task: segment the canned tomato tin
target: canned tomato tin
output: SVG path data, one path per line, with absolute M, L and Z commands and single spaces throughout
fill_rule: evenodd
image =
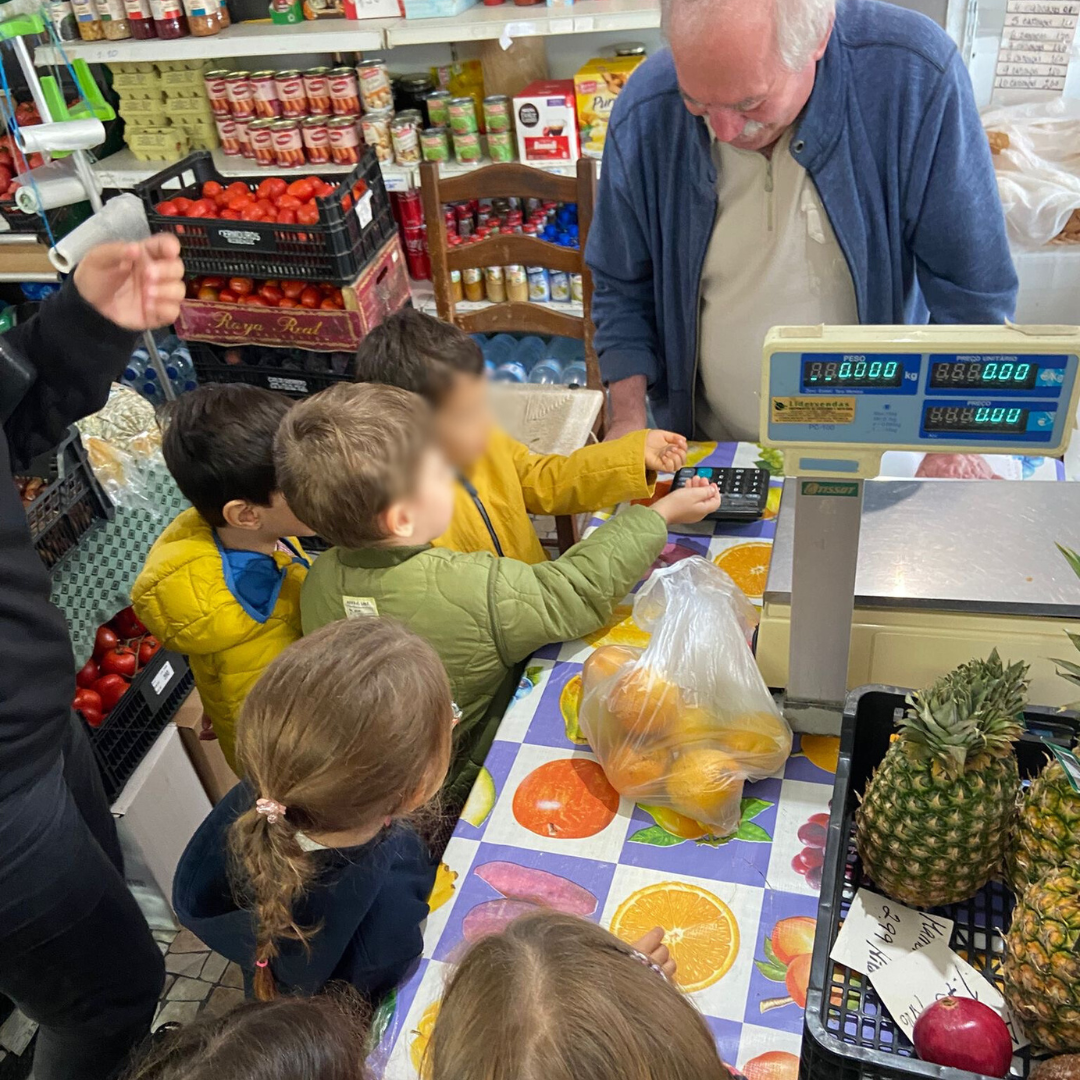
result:
M 263 118 L 250 121 L 248 125 L 248 136 L 253 156 L 258 165 L 271 166 L 275 164 L 276 160 L 272 127 L 276 120 L 268 118 Z
M 463 164 L 471 165 L 476 164 L 481 160 L 482 154 L 479 134 L 475 132 L 467 132 L 463 133 L 455 133 L 453 137 L 455 153 L 458 161 Z
M 325 67 L 316 67 L 304 71 L 302 75 L 305 92 L 311 114 L 316 115 L 329 114 L 331 107 L 329 80 L 329 69 Z
M 381 111 L 392 108 L 393 101 L 390 79 L 386 62 L 379 57 L 361 61 L 357 68 L 361 101 L 365 112 Z
M 216 118 L 231 115 L 226 81 L 230 72 L 226 69 L 219 69 L 204 73 L 204 83 L 205 91 L 212 111 Z
M 240 153 L 246 158 L 253 158 L 253 153 L 250 142 L 249 127 L 250 122 L 247 118 L 243 119 L 233 117 L 236 133 L 240 148 Z
M 388 109 L 365 113 L 361 121 L 362 134 L 366 145 L 371 146 L 375 151 L 378 161 L 383 162 L 393 162 L 393 148 L 390 130 L 390 124 L 393 117 L 392 111 Z
M 226 155 L 238 157 L 241 153 L 241 146 L 237 130 L 237 124 L 234 118 L 217 116 L 215 121 L 222 151 Z
M 326 122 L 331 158 L 335 164 L 350 165 L 358 163 L 360 154 L 358 136 L 355 117 L 338 116 L 330 119 Z
M 455 135 L 469 133 L 474 133 L 478 131 L 478 126 L 474 98 L 467 96 L 451 98 L 448 104 L 448 112 L 451 129 Z
M 273 140 L 274 154 L 277 165 L 282 168 L 292 168 L 305 164 L 305 158 L 298 120 L 292 119 L 283 119 L 271 122 L 271 129 Z
M 509 132 L 511 128 L 511 108 L 509 96 L 504 95 L 491 95 L 483 98 L 483 110 L 485 121 L 485 127 L 488 134 Z
M 449 103 L 452 96 L 450 92 L 445 90 L 434 90 L 425 95 L 424 100 L 428 116 L 428 122 L 431 127 L 449 127 Z
M 230 111 L 233 116 L 239 119 L 250 118 L 255 115 L 254 90 L 249 71 L 232 71 L 226 78 L 226 87 Z
M 503 163 L 514 161 L 514 141 L 512 133 L 508 131 L 503 132 L 489 132 L 487 137 L 488 153 L 492 162 Z
M 418 124 L 413 117 L 402 114 L 395 118 L 390 125 L 390 131 L 395 159 L 398 164 L 404 165 L 417 164 L 421 160 Z
M 306 116 L 308 109 L 302 76 L 298 70 L 283 70 L 275 73 L 275 85 L 278 98 L 281 104 L 281 112 L 283 117 L 292 118 Z
M 404 227 L 424 225 L 424 220 L 421 196 L 419 190 L 414 188 L 397 195 L 397 208 L 401 222 Z
M 450 160 L 450 148 L 448 134 L 445 127 L 440 126 L 424 129 L 420 135 L 420 139 L 423 157 L 427 161 L 445 162 Z
M 325 164 L 331 162 L 331 154 L 328 130 L 327 126 L 329 118 L 325 116 L 318 116 L 304 119 L 300 121 L 302 139 L 306 154 L 307 162 L 314 164 Z
M 254 112 L 257 117 L 274 119 L 281 115 L 281 104 L 278 98 L 273 71 L 261 71 L 251 74 L 251 81 L 253 90 Z
M 360 113 L 361 107 L 357 77 L 355 71 L 349 67 L 340 67 L 330 71 L 328 76 L 329 82 L 329 93 L 332 111 L 335 115 L 344 116 L 356 116 Z

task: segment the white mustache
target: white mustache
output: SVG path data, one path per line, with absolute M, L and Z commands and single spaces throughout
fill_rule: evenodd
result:
M 767 125 L 752 120 L 746 122 L 742 132 L 740 134 L 740 138 L 751 138 L 766 130 Z

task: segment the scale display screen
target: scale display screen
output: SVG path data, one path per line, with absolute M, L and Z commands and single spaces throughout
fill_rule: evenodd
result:
M 901 387 L 904 376 L 904 366 L 900 361 L 886 357 L 878 358 L 871 355 L 817 359 L 803 359 L 802 378 L 804 387 L 869 388 Z
M 923 415 L 923 427 L 925 431 L 940 434 L 991 433 L 1007 435 L 1013 433 L 1024 433 L 1027 429 L 1029 410 L 1021 407 L 987 406 L 969 407 L 926 405 Z
M 1020 357 L 1003 357 L 999 359 L 959 357 L 955 359 L 943 360 L 932 359 L 929 383 L 930 389 L 994 389 L 1021 390 L 1035 388 L 1039 365 Z

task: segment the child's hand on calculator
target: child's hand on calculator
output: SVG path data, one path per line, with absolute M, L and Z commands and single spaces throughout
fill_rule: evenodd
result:
M 644 456 L 646 469 L 655 472 L 675 472 L 684 466 L 687 456 L 687 440 L 682 435 L 662 430 L 651 430 L 647 433 Z
M 653 504 L 651 508 L 663 517 L 668 525 L 696 523 L 702 521 L 706 516 L 720 508 L 721 496 L 717 485 L 701 477 L 691 477 L 685 485 L 671 492 Z

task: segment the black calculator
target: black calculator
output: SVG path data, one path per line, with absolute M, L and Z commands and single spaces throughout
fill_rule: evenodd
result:
M 691 477 L 698 476 L 717 484 L 722 496 L 720 509 L 706 516 L 708 520 L 744 522 L 756 521 L 764 515 L 768 499 L 770 474 L 767 470 L 751 468 L 686 467 L 677 472 L 672 483 L 672 490 L 683 487 Z

